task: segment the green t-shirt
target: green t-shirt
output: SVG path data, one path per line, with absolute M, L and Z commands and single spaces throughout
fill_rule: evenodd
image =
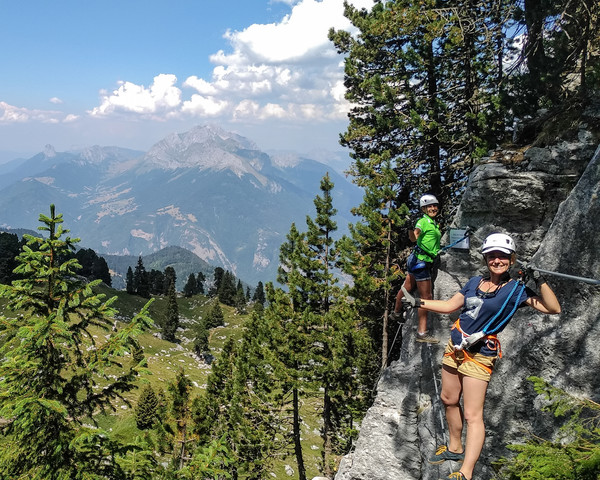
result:
M 434 259 L 438 254 L 440 249 L 441 232 L 437 223 L 432 218 L 427 215 L 423 215 L 423 217 L 419 219 L 414 228 L 421 230 L 421 231 L 417 239 L 417 246 L 426 254 L 420 253 L 417 249 L 417 259 L 432 263 Z

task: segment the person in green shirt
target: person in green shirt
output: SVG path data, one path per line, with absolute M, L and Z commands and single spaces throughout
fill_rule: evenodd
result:
M 414 230 L 409 230 L 409 239 L 416 244 L 414 252 L 410 255 L 407 261 L 407 275 L 403 285 L 408 292 L 412 292 L 416 288 L 421 299 L 425 300 L 433 298 L 433 283 L 436 278 L 439 265 L 439 257 L 441 234 L 439 226 L 435 220 L 439 210 L 439 202 L 434 195 L 426 194 L 421 197 L 419 203 L 423 216 L 417 221 Z M 428 315 L 426 310 L 418 309 L 418 325 L 416 341 L 426 343 L 437 343 L 440 341 L 431 335 L 427 328 Z M 400 289 L 396 297 L 393 315 L 399 317 L 402 306 L 403 293 Z

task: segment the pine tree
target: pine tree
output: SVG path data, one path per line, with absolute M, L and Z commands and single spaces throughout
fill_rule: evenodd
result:
M 200 272 L 198 272 L 196 279 L 196 292 L 199 294 L 205 294 L 204 283 L 206 280 L 206 278 L 204 274 Z
M 271 362 L 283 389 L 291 392 L 291 400 L 293 440 L 300 479 L 305 474 L 300 431 L 301 420 L 299 406 L 302 395 L 320 388 L 323 392 L 323 424 L 322 435 L 324 448 L 323 465 L 325 475 L 333 475 L 333 459 L 335 454 L 347 448 L 351 441 L 347 433 L 358 412 L 350 406 L 356 406 L 362 391 L 361 376 L 357 375 L 357 366 L 369 351 L 363 347 L 370 344 L 365 331 L 358 327 L 359 317 L 347 295 L 338 285 L 335 269 L 339 257 L 333 236 L 337 228 L 332 200 L 333 184 L 327 174 L 320 182 L 321 195 L 315 198 L 316 215 L 314 219 L 307 215 L 307 232 L 302 234 L 293 223 L 286 241 L 281 247 L 278 281 L 284 284 L 286 292 L 268 285 L 267 292 L 268 306 L 264 311 L 264 318 L 268 326 L 268 341 L 276 354 Z M 355 362 L 341 368 L 344 356 L 350 356 Z
M 294 455 L 296 459 L 299 480 L 306 480 L 306 469 L 302 444 L 301 430 L 302 420 L 300 412 L 301 398 L 304 394 L 305 389 L 314 390 L 309 381 L 304 376 L 310 358 L 308 352 L 309 347 L 307 331 L 304 325 L 301 313 L 296 309 L 291 294 L 280 288 L 275 288 L 271 283 L 267 283 L 266 290 L 267 306 L 262 314 L 263 319 L 267 333 L 264 340 L 268 350 L 274 375 L 283 392 L 289 392 L 282 401 L 286 403 L 291 421 L 291 437 L 290 442 L 293 446 Z M 290 261 L 287 266 L 294 267 Z
M 127 480 L 145 480 L 153 478 L 162 478 L 162 468 L 155 458 L 154 451 L 152 444 L 148 441 L 148 437 L 144 438 L 136 437 L 133 444 L 133 448 L 126 453 L 123 457 L 119 459 L 119 463 L 127 473 Z
M 176 273 L 175 269 L 171 266 L 167 266 L 164 271 L 164 291 L 161 293 L 164 295 L 169 295 L 169 292 L 171 281 L 175 287 L 176 285 Z
M 99 279 L 108 286 L 112 286 L 112 280 L 109 269 L 107 263 L 105 259 L 101 257 L 97 257 L 93 263 L 92 267 L 91 276 L 92 279 Z
M 129 294 L 135 294 L 136 290 L 135 289 L 135 283 L 133 271 L 131 267 L 132 266 L 129 266 L 126 275 L 126 292 Z
M 146 385 L 142 391 L 138 400 L 138 403 L 135 412 L 136 425 L 141 430 L 145 430 L 152 427 L 156 418 L 158 406 L 158 398 L 151 385 Z
M 14 275 L 13 271 L 17 266 L 16 258 L 24 242 L 19 240 L 17 235 L 5 232 L 0 232 L 0 284 L 9 284 L 14 279 Z
M 443 213 L 448 212 L 456 203 L 474 161 L 496 145 L 499 135 L 504 135 L 503 120 L 506 111 L 500 101 L 503 92 L 502 75 L 498 73 L 497 58 L 507 47 L 498 41 L 509 27 L 504 21 L 500 11 L 504 0 L 475 2 L 468 0 L 449 5 L 438 0 L 415 2 L 411 0 L 396 0 L 376 4 L 370 12 L 364 12 L 348 5 L 344 13 L 361 32 L 356 37 L 342 31 L 331 31 L 330 36 L 340 53 L 345 53 L 347 97 L 355 106 L 349 116 L 349 127 L 342 137 L 342 143 L 352 149 L 355 162 L 352 172 L 354 176 L 372 178 L 371 158 L 378 163 L 389 160 L 397 175 L 397 204 L 406 204 L 427 191 L 443 199 Z
M 134 273 L 133 278 L 133 283 L 134 289 L 136 294 L 144 298 L 150 298 L 150 288 L 148 272 L 146 270 L 143 263 L 142 257 L 140 256 L 137 263 Z
M 154 295 L 164 295 L 165 289 L 165 277 L 164 273 L 160 271 L 152 268 L 148 274 L 148 282 L 150 286 L 150 293 Z
M 173 457 L 173 463 L 178 465 L 178 469 L 182 469 L 189 454 L 187 445 L 189 441 L 189 436 L 190 410 L 192 401 L 190 393 L 191 393 L 192 382 L 186 377 L 184 369 L 180 368 L 177 373 L 175 380 L 168 385 L 168 391 L 170 395 L 171 407 L 171 412 L 177 426 L 177 437 L 175 443 L 175 451 Z
M 213 275 L 213 284 L 209 291 L 209 296 L 216 296 L 221 288 L 221 284 L 225 273 L 224 269 L 220 267 L 215 267 Z
M 247 301 L 242 284 L 239 279 L 238 282 L 235 295 L 233 299 L 233 304 L 237 312 L 241 314 L 245 314 L 246 312 Z
M 220 302 L 226 305 L 231 306 L 235 306 L 235 296 L 237 291 L 235 281 L 235 276 L 229 271 L 225 271 L 219 286 L 218 293 L 218 297 Z
M 208 313 L 206 324 L 209 329 L 218 327 L 224 325 L 224 315 L 219 303 L 218 299 L 215 299 L 212 304 Z
M 136 364 L 115 374 L 116 358 L 131 349 L 136 336 L 152 324 L 146 313 L 148 305 L 126 325 L 100 343 L 95 342 L 90 327 L 111 331 L 116 312 L 111 306 L 116 297 L 106 301 L 92 291 L 100 280 L 84 284 L 75 275 L 81 266 L 71 254 L 78 240 L 63 236 L 69 232 L 62 227 L 62 215 L 55 215 L 55 206 L 50 205 L 50 216 L 40 215 L 41 230 L 46 232 L 47 238 L 25 235 L 27 242 L 19 256 L 17 271 L 21 277 L 9 286 L 0 285 L 0 295 L 7 300 L 7 310 L 18 313 L 13 317 L 0 317 L 6 340 L 0 350 L 0 392 L 0 416 L 9 420 L 4 427 L 5 442 L 0 452 L 0 477 L 5 478 L 55 479 L 77 478 L 119 478 L 124 474 L 116 460 L 119 451 L 126 452 L 125 446 L 100 429 L 89 427 L 98 413 L 114 407 L 113 402 L 134 388 L 134 381 L 144 364 Z
M 194 329 L 194 351 L 199 357 L 203 357 L 210 352 L 209 347 L 209 336 L 205 320 L 200 320 Z
M 197 293 L 197 283 L 194 274 L 190 274 L 186 283 L 183 289 L 183 293 L 184 297 L 188 298 L 192 296 Z
M 180 325 L 179 316 L 179 311 L 177 301 L 177 297 L 173 280 L 172 279 L 169 287 L 167 296 L 168 302 L 167 306 L 166 317 L 162 325 L 162 335 L 163 339 L 174 343 L 176 340 L 175 334 Z
M 351 294 L 356 300 L 356 305 L 367 322 L 372 337 L 381 350 L 380 358 L 382 367 L 387 366 L 391 346 L 390 335 L 393 339 L 399 326 L 389 324 L 389 314 L 394 302 L 392 290 L 399 288 L 401 269 L 399 262 L 408 239 L 407 231 L 403 229 L 408 211 L 405 205 L 397 205 L 395 186 L 397 177 L 389 160 L 383 160 L 378 164 L 375 156 L 368 166 L 371 173 L 361 178 L 361 185 L 365 191 L 362 203 L 351 212 L 360 219 L 356 224 L 350 225 L 350 236 L 341 240 L 338 245 L 340 252 L 340 263 L 342 270 L 353 278 Z M 365 174 L 368 170 L 366 164 L 361 167 Z M 383 321 L 380 320 L 383 311 Z
M 231 454 L 232 463 L 229 470 L 233 478 L 239 477 L 259 480 L 266 477 L 275 452 L 281 449 L 280 441 L 282 410 L 277 400 L 282 397 L 273 383 L 272 370 L 261 336 L 264 331 L 260 326 L 262 320 L 253 316 L 243 337 L 241 346 L 237 348 L 232 338 L 227 341 L 219 358 L 213 365 L 212 371 L 208 379 L 205 395 L 195 400 L 193 408 L 194 432 L 198 435 L 200 444 L 218 441 L 223 443 Z
M 263 282 L 259 281 L 253 295 L 252 300 L 264 306 L 266 300 L 265 295 Z

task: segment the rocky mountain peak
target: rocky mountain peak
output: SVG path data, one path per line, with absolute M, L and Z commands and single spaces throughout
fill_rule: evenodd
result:
M 187 132 L 179 134 L 173 133 L 157 143 L 148 151 L 143 160 L 143 168 L 159 168 L 169 170 L 181 168 L 196 168 L 215 171 L 230 170 L 239 177 L 248 174 L 252 175 L 264 186 L 267 182 L 265 177 L 259 173 L 268 160 L 268 156 L 259 151 L 255 143 L 246 138 L 214 126 L 198 126 Z
M 56 156 L 56 152 L 54 148 L 51 144 L 46 144 L 43 153 L 46 158 L 52 158 Z

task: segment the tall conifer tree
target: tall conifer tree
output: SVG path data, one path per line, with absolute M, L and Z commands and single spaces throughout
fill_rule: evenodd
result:
M 168 291 L 167 300 L 168 301 L 167 306 L 166 317 L 162 326 L 162 335 L 165 340 L 172 342 L 176 342 L 176 332 L 180 325 L 179 314 L 179 310 L 177 300 L 177 295 L 175 289 L 174 281 L 171 280 Z

